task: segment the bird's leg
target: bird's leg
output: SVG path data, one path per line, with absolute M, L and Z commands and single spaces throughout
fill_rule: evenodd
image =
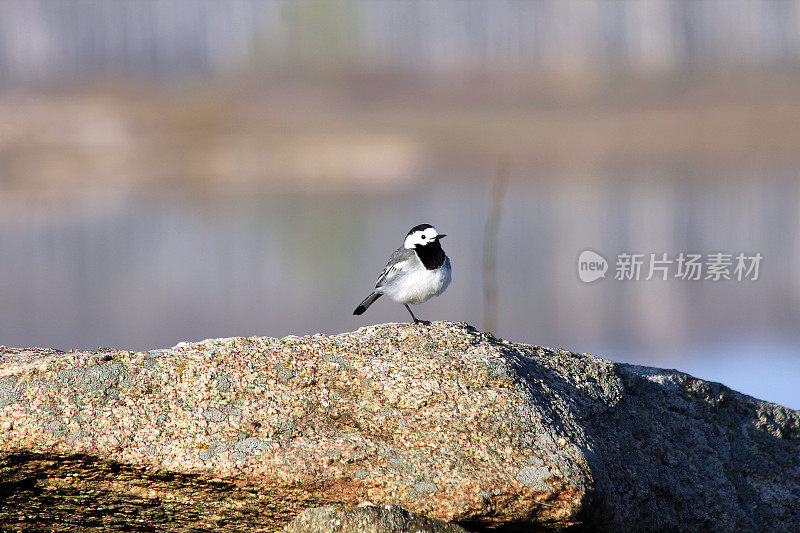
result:
M 414 320 L 414 324 L 417 324 L 430 325 L 430 322 L 417 319 L 407 304 L 404 304 L 404 305 L 411 315 L 413 320 Z

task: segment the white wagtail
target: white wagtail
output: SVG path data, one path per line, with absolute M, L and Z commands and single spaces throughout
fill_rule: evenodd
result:
M 368 307 L 382 295 L 385 294 L 395 301 L 404 305 L 411 315 L 415 323 L 430 323 L 416 319 L 408 304 L 422 304 L 432 297 L 440 295 L 449 286 L 451 279 L 451 270 L 450 261 L 438 241 L 447 235 L 441 234 L 430 224 L 421 224 L 414 227 L 408 232 L 403 245 L 394 252 L 378 278 L 375 288 L 370 295 L 361 302 L 354 311 L 353 315 L 362 315 Z

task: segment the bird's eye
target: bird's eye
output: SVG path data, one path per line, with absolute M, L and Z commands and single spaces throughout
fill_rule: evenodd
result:
M 427 237 L 424 235 L 422 235 L 422 239 L 425 240 Z

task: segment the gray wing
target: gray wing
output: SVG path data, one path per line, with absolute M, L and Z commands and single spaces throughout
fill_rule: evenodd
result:
M 378 277 L 375 287 L 378 288 L 400 275 L 411 265 L 411 260 L 415 259 L 415 253 L 413 249 L 407 249 L 401 247 L 392 253 L 386 266 Z

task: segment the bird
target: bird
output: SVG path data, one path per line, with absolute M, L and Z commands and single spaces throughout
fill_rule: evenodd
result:
M 353 315 L 362 315 L 368 307 L 384 294 L 396 302 L 404 305 L 410 314 L 415 324 L 430 324 L 430 322 L 419 320 L 410 309 L 409 304 L 420 304 L 444 292 L 451 282 L 451 264 L 439 241 L 447 235 L 438 233 L 435 227 L 429 224 L 420 224 L 415 226 L 407 233 L 403 245 L 393 252 L 378 278 L 374 289 L 354 310 Z

